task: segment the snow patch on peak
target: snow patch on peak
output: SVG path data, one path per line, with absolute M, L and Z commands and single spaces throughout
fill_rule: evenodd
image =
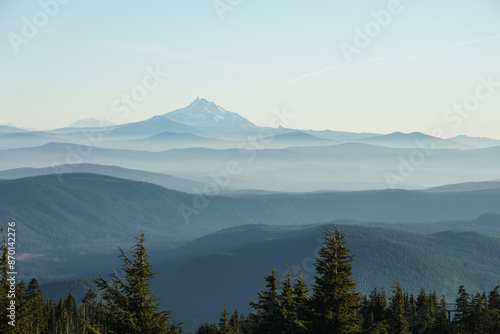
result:
M 191 104 L 184 108 L 178 109 L 164 115 L 164 117 L 176 122 L 191 126 L 206 127 L 211 128 L 215 127 L 224 128 L 252 128 L 256 126 L 236 113 L 228 111 L 212 102 L 202 98 L 197 97 Z
M 111 126 L 115 124 L 110 121 L 105 119 L 99 120 L 98 120 L 94 118 L 84 118 L 86 119 L 82 119 L 78 120 L 67 127 L 74 128 L 91 128 L 96 127 Z

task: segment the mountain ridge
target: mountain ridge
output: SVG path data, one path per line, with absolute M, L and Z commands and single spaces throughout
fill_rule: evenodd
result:
M 190 126 L 195 126 L 222 129 L 249 129 L 256 128 L 256 125 L 238 114 L 227 110 L 219 106 L 212 102 L 202 98 L 197 97 L 191 104 L 186 107 L 174 110 L 162 116 L 176 122 Z

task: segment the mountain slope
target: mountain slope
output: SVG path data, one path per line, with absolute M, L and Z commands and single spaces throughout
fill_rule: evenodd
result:
M 303 146 L 324 146 L 337 144 L 338 142 L 333 140 L 321 138 L 301 131 L 294 131 L 296 132 L 291 132 L 277 135 L 270 137 L 263 138 L 263 141 L 270 142 L 266 147 L 273 148 L 282 148 L 296 146 L 300 147 Z
M 134 138 L 140 138 L 144 139 L 163 132 L 171 132 L 186 133 L 199 134 L 200 131 L 192 127 L 173 121 L 162 116 L 157 116 L 143 121 L 116 126 L 116 128 L 111 132 L 110 136 L 127 139 Z
M 496 181 L 478 182 L 463 183 L 446 185 L 437 187 L 430 188 L 425 191 L 431 192 L 462 191 L 472 191 L 492 189 L 500 189 L 500 180 Z
M 200 239 L 183 247 L 184 253 L 196 254 L 189 257 L 179 257 L 155 264 L 159 273 L 153 286 L 167 305 L 172 308 L 177 319 L 184 321 L 189 329 L 204 321 L 216 321 L 225 306 L 245 313 L 250 311 L 248 302 L 256 299 L 258 290 L 264 288 L 264 276 L 276 268 L 279 275 L 285 274 L 288 266 L 295 278 L 301 266 L 303 278 L 312 283 L 314 275 L 314 257 L 321 242 L 321 227 L 281 228 L 259 225 L 226 230 Z M 445 293 L 449 299 L 453 298 L 460 284 L 465 284 L 469 291 L 479 291 L 490 290 L 497 285 L 500 272 L 498 255 L 500 251 L 500 240 L 471 232 L 444 231 L 434 234 L 411 233 L 379 227 L 363 226 L 336 222 L 345 233 L 347 245 L 355 256 L 353 264 L 353 273 L 359 291 L 366 294 L 373 288 L 385 288 L 388 292 L 397 280 L 403 288 L 417 294 L 422 286 L 434 290 L 440 295 Z M 500 233 L 500 220 L 496 228 Z
M 105 119 L 100 120 L 100 121 L 94 118 L 86 118 L 84 119 L 80 119 L 67 126 L 67 128 L 95 128 L 107 126 L 111 126 L 115 125 L 112 122 Z
M 86 173 L 99 174 L 129 180 L 147 182 L 169 189 L 190 193 L 196 188 L 201 188 L 205 185 L 203 183 L 185 179 L 177 178 L 169 175 L 129 169 L 113 166 L 108 166 L 92 164 L 75 164 L 73 165 L 59 165 L 47 168 L 22 168 L 10 170 L 0 171 L 0 179 L 14 179 L 53 174 L 82 173 Z M 59 177 L 64 179 L 64 176 Z
M 250 129 L 257 127 L 253 123 L 242 117 L 236 113 L 227 110 L 205 99 L 196 98 L 189 106 L 169 112 L 163 116 L 168 119 L 185 125 L 204 128 L 217 128 L 223 130 Z
M 13 218 L 18 222 L 17 227 L 18 233 L 23 235 L 18 244 L 18 253 L 30 253 L 60 248 L 76 251 L 103 251 L 116 248 L 116 243 L 134 237 L 142 230 L 153 236 L 152 243 L 161 241 L 164 245 L 172 245 L 208 233 L 209 229 L 194 221 L 192 226 L 187 226 L 178 210 L 178 201 L 188 201 L 189 195 L 146 183 L 129 181 L 95 174 L 66 174 L 62 180 L 54 175 L 4 181 L 0 181 L 0 221 L 6 221 Z
M 420 148 L 418 143 L 427 142 L 431 142 L 439 149 L 469 149 L 476 148 L 475 146 L 465 143 L 461 143 L 448 139 L 443 139 L 423 134 L 424 133 L 415 132 L 407 134 L 399 132 L 395 132 L 390 134 L 371 137 L 360 139 L 356 139 L 356 142 L 383 146 L 397 148 Z
M 19 245 L 19 253 L 45 251 L 59 245 L 84 252 L 91 250 L 97 245 L 111 249 L 121 242 L 125 242 L 142 230 L 152 233 L 151 242 L 175 245 L 227 227 L 250 224 L 289 225 L 299 225 L 325 222 L 345 218 L 368 221 L 415 223 L 473 219 L 483 213 L 499 213 L 500 189 L 469 192 L 432 193 L 403 191 L 379 191 L 306 194 L 283 194 L 233 197 L 219 196 L 202 197 L 170 190 L 148 183 L 119 179 L 99 174 L 64 174 L 62 179 L 55 175 L 0 181 L 0 221 L 17 218 L 23 238 Z
M 364 189 L 402 188 L 415 189 L 454 183 L 487 181 L 499 178 L 500 147 L 466 150 L 437 149 L 429 156 L 424 152 L 413 149 L 392 148 L 356 143 L 310 147 L 297 147 L 282 149 L 269 149 L 264 143 L 245 141 L 236 149 L 216 149 L 200 148 L 172 149 L 167 151 L 155 152 L 132 150 L 122 142 L 122 149 L 110 149 L 100 145 L 90 146 L 60 143 L 51 143 L 38 147 L 7 150 L 0 150 L 0 169 L 5 170 L 26 167 L 39 168 L 63 164 L 86 163 L 105 165 L 114 165 L 124 168 L 150 171 L 205 182 L 211 182 L 210 173 L 224 170 L 229 161 L 235 161 L 242 167 L 241 172 L 231 180 L 230 189 L 251 189 L 299 192 L 325 190 L 356 190 L 356 184 L 362 184 Z M 414 166 L 408 161 L 418 159 L 418 165 Z
M 449 139 L 452 139 L 455 143 L 456 142 L 465 144 L 481 148 L 486 148 L 491 147 L 500 146 L 500 140 L 482 137 L 473 137 L 464 135 L 460 135 Z

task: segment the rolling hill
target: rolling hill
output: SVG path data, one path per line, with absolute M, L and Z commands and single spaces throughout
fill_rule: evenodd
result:
M 184 321 L 187 329 L 193 329 L 205 321 L 215 322 L 225 306 L 246 313 L 251 310 L 247 302 L 257 299 L 257 291 L 264 288 L 264 276 L 276 268 L 279 275 L 285 274 L 288 266 L 296 278 L 298 274 L 298 267 L 302 269 L 303 278 L 312 283 L 314 275 L 314 258 L 321 240 L 321 227 L 274 227 L 262 225 L 256 225 L 230 229 L 199 239 L 177 250 L 177 257 L 155 264 L 158 274 L 154 287 L 166 307 L 173 309 L 176 319 Z M 431 234 L 411 233 L 377 226 L 336 223 L 345 232 L 347 244 L 355 256 L 353 264 L 353 273 L 359 292 L 366 294 L 373 288 L 385 288 L 388 292 L 397 280 L 404 289 L 417 294 L 423 286 L 445 295 L 452 301 L 460 284 L 465 284 L 469 291 L 481 291 L 491 289 L 499 284 L 500 270 L 498 254 L 500 254 L 500 239 L 471 232 L 443 231 Z M 500 233 L 500 219 L 496 220 L 496 231 Z
M 225 169 L 228 162 L 233 161 L 241 165 L 241 172 L 231 180 L 230 188 L 296 192 L 327 190 L 358 190 L 362 184 L 362 189 L 379 189 L 396 188 L 416 189 L 465 182 L 481 182 L 499 179 L 500 147 L 465 150 L 439 149 L 427 153 L 413 149 L 392 148 L 363 144 L 350 143 L 336 145 L 274 149 L 261 148 L 259 143 L 244 141 L 239 148 L 227 149 L 193 148 L 173 149 L 157 152 L 127 149 L 111 149 L 104 146 L 90 146 L 60 143 L 51 143 L 38 147 L 4 150 L 0 150 L 1 169 L 5 170 L 25 167 L 42 168 L 54 165 L 87 163 L 118 166 L 124 168 L 148 171 L 204 182 L 210 182 L 210 173 L 216 173 Z
M 0 181 L 0 220 L 17 219 L 25 241 L 19 244 L 20 251 L 29 252 L 41 251 L 59 247 L 83 251 L 87 251 L 99 244 L 114 248 L 116 244 L 129 238 L 141 229 L 153 235 L 152 243 L 160 242 L 175 245 L 224 228 L 247 224 L 300 225 L 318 223 L 347 218 L 368 221 L 416 223 L 457 220 L 470 220 L 484 213 L 500 213 L 500 189 L 465 192 L 428 193 L 417 191 L 371 191 L 300 194 L 287 194 L 220 196 L 203 197 L 166 189 L 149 183 L 132 181 L 94 174 L 69 173 L 61 179 L 56 175 L 50 175 Z
M 464 142 L 456 142 L 451 139 L 443 139 L 417 132 L 409 133 L 409 134 L 397 132 L 385 135 L 379 135 L 358 140 L 357 142 L 396 148 L 418 148 L 418 142 L 430 141 L 434 143 L 437 148 L 442 149 L 468 149 L 477 148 L 477 147 Z
M 203 183 L 185 179 L 177 178 L 169 175 L 129 169 L 113 166 L 108 166 L 92 164 L 76 164 L 72 165 L 58 165 L 46 168 L 22 168 L 4 171 L 0 171 L 0 179 L 14 179 L 53 174 L 80 173 L 88 173 L 105 175 L 128 180 L 147 182 L 161 186 L 169 189 L 176 190 L 188 193 L 192 193 L 194 188 L 201 188 L 205 185 Z M 60 176 L 62 179 L 64 176 Z
M 274 266 L 283 274 L 288 264 L 294 273 L 300 265 L 306 279 L 311 280 L 314 274 L 312 265 L 321 232 L 321 223 L 333 221 L 345 230 L 349 246 L 356 255 L 354 274 L 360 290 L 365 293 L 375 287 L 389 288 L 398 279 L 406 290 L 417 291 L 422 285 L 452 295 L 460 284 L 466 284 L 470 290 L 487 290 L 498 284 L 500 244 L 500 189 L 461 192 L 375 191 L 225 196 L 208 197 L 208 204 L 186 222 L 178 205 L 193 205 L 200 197 L 146 183 L 93 174 L 70 173 L 59 179 L 56 174 L 0 181 L 0 220 L 17 219 L 19 266 L 26 278 L 36 276 L 44 283 L 61 279 L 66 280 L 58 286 L 64 291 L 66 284 L 78 287 L 73 278 L 87 288 L 91 277 L 119 266 L 116 247 L 128 248 L 141 230 L 146 233 L 154 268 L 159 273 L 153 287 L 166 307 L 174 309 L 175 318 L 186 322 L 188 328 L 193 328 L 201 322 L 216 319 L 226 303 L 229 308 L 240 307 L 240 311 L 248 312 L 247 304 L 263 286 L 263 278 Z M 440 223 L 422 224 L 436 221 Z

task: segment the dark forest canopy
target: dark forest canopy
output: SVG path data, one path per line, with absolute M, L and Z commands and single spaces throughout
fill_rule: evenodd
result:
M 373 289 L 369 295 L 361 296 L 356 290 L 351 265 L 354 258 L 347 246 L 343 233 L 336 229 L 324 229 L 324 241 L 315 262 L 316 275 L 312 287 L 300 277 L 292 279 L 290 272 L 279 278 L 275 271 L 265 277 L 265 288 L 257 293 L 257 300 L 249 302 L 254 310 L 247 315 L 239 313 L 237 309 L 232 312 L 225 308 L 217 324 L 206 323 L 199 327 L 197 334 L 292 333 L 453 333 L 500 333 L 500 286 L 487 293 L 469 294 L 464 286 L 460 286 L 454 305 L 448 304 L 444 296 L 439 296 L 434 292 L 427 293 L 424 287 L 417 296 L 405 292 L 397 281 L 388 296 L 385 290 Z M 161 311 L 159 303 L 150 290 L 150 281 L 154 276 L 145 246 L 145 238 L 142 233 L 133 249 L 131 258 L 121 248 L 122 273 L 112 272 L 111 279 L 107 280 L 102 276 L 96 279 L 100 291 L 89 290 L 81 302 L 77 302 L 71 293 L 57 301 L 49 299 L 45 301 L 37 279 L 33 278 L 28 284 L 20 282 L 15 285 L 15 298 L 9 298 L 9 292 L 12 288 L 9 280 L 7 244 L 5 238 L 1 248 L 0 279 L 1 333 L 154 333 L 182 333 L 181 324 L 177 324 L 172 320 L 170 311 Z M 15 303 L 15 321 L 8 317 L 8 306 Z

